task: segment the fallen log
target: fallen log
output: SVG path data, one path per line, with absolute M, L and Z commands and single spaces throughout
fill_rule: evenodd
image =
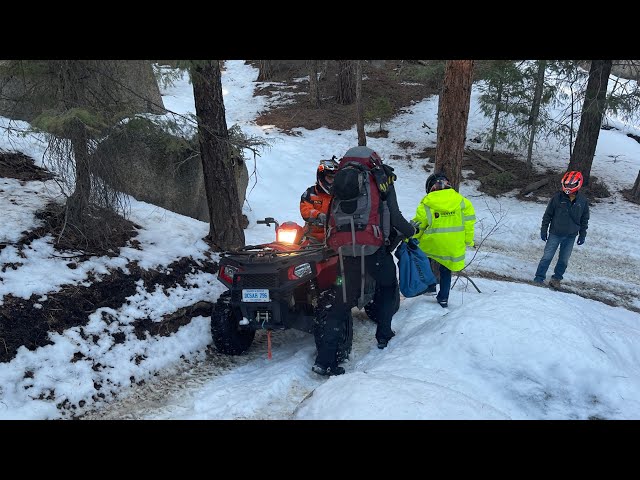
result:
M 471 149 L 464 149 L 467 151 L 471 153 L 482 160 L 486 162 L 490 165 L 502 172 L 506 172 L 506 170 L 502 167 L 486 157 L 475 151 Z
M 525 195 L 536 190 L 550 182 L 549 181 L 549 177 L 547 177 L 543 179 L 532 183 L 526 186 L 521 190 L 521 195 Z

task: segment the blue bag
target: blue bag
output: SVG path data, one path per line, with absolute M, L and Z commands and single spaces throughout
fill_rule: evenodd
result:
M 430 285 L 436 284 L 436 279 L 431 269 L 429 258 L 425 254 L 418 246 L 417 239 L 412 238 L 407 242 L 401 242 L 396 250 L 395 255 L 398 260 L 399 276 L 399 288 L 402 294 L 406 297 L 414 297 L 425 293 Z

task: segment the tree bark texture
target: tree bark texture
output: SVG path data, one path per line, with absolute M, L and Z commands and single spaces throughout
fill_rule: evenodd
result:
M 241 226 L 242 215 L 230 152 L 228 135 L 222 91 L 220 60 L 209 60 L 194 65 L 191 69 L 201 155 L 206 193 L 210 216 L 209 238 L 217 250 L 228 250 L 243 246 L 245 241 L 244 232 Z
M 495 108 L 494 119 L 490 144 L 489 158 L 493 160 L 493 157 L 497 135 L 497 130 L 499 121 L 499 117 L 501 109 L 501 105 L 503 90 L 504 90 L 502 81 L 500 81 L 498 85 L 497 99 Z
M 458 190 L 461 180 L 462 159 L 464 151 L 469 110 L 474 60 L 450 60 L 446 62 L 443 86 L 439 99 L 438 112 L 437 140 L 434 172 L 444 172 L 454 189 Z
M 584 185 L 588 185 L 594 156 L 596 149 L 603 117 L 606 107 L 606 94 L 608 82 L 612 66 L 612 60 L 592 60 L 580 122 L 572 155 L 568 167 L 569 171 L 576 170 L 581 172 L 584 178 Z
M 362 93 L 362 61 L 357 59 L 356 64 L 356 98 L 357 122 L 358 146 L 366 146 L 366 137 L 364 125 L 364 111 Z
M 537 123 L 539 114 L 539 110 L 543 92 L 545 71 L 546 69 L 546 60 L 538 60 L 538 67 L 532 107 L 529 118 L 530 134 L 528 145 L 528 150 L 526 164 L 529 171 L 532 171 L 532 153 L 538 124 Z
M 309 101 L 312 108 L 319 108 L 320 106 L 319 84 L 318 79 L 318 60 L 307 60 L 307 68 L 309 76 Z
M 258 63 L 259 72 L 258 76 L 257 81 L 270 81 L 273 77 L 274 72 L 272 60 L 259 60 Z
M 345 105 L 352 104 L 355 100 L 355 74 L 354 61 L 348 60 L 338 60 L 338 68 L 337 83 L 338 87 L 337 98 L 337 103 Z
M 91 174 L 89 161 L 88 136 L 85 125 L 77 118 L 70 127 L 68 134 L 74 158 L 75 176 L 75 182 L 74 191 L 67 201 L 67 209 L 69 221 L 76 226 L 83 224 L 82 219 L 89 205 L 91 190 Z M 86 61 L 80 60 L 66 60 L 61 62 L 61 78 L 62 98 L 66 110 L 81 108 L 87 109 L 85 88 L 88 76 Z

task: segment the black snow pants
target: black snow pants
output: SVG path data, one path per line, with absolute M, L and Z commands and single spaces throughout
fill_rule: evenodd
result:
M 338 267 L 338 271 L 346 285 L 347 301 L 344 301 L 342 286 L 335 286 L 324 295 L 330 295 L 330 303 L 325 320 L 316 330 L 316 344 L 318 348 L 318 354 L 315 363 L 324 367 L 335 367 L 337 363 L 336 355 L 343 326 L 352 308 L 356 306 L 361 289 L 361 257 L 344 257 L 343 258 L 344 266 L 344 274 Z M 365 257 L 365 271 L 374 278 L 376 285 L 375 295 L 373 301 L 378 321 L 376 340 L 390 339 L 393 335 L 391 328 L 391 323 L 395 305 L 396 292 L 399 287 L 396 273 L 396 269 L 392 254 L 383 246 L 375 253 Z

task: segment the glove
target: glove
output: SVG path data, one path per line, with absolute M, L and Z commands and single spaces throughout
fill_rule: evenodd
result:
M 416 250 L 418 247 L 418 240 L 414 238 L 410 238 L 407 242 L 408 245 L 407 245 L 409 249 Z
M 579 236 L 577 241 L 577 245 L 581 245 L 584 244 L 585 241 L 585 237 L 581 236 Z
M 317 217 L 318 223 L 320 223 L 323 225 L 327 224 L 326 223 L 326 214 L 324 213 L 320 213 Z
M 546 242 L 548 237 L 547 232 L 545 231 L 541 231 L 541 232 L 540 236 L 542 240 Z
M 409 223 L 414 227 L 415 231 L 414 235 L 416 235 L 420 232 L 419 231 L 420 222 L 414 220 Z

